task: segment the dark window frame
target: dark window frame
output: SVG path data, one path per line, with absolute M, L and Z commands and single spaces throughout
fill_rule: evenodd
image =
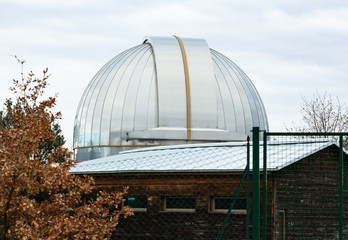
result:
M 148 208 L 148 198 L 145 196 L 128 196 L 124 197 L 126 199 L 126 201 L 123 202 L 122 206 L 125 207 L 123 206 L 128 206 L 127 204 L 126 204 L 127 199 L 131 198 L 146 199 L 146 208 L 133 207 L 129 206 L 131 208 L 132 211 L 137 212 L 146 212 Z
M 232 200 L 233 198 L 233 196 L 212 196 L 210 199 L 210 209 L 209 207 L 210 212 L 215 213 L 226 213 L 228 212 L 228 208 L 222 209 L 216 209 L 216 205 L 215 200 L 218 199 L 227 199 Z M 232 209 L 231 213 L 236 214 L 245 214 L 247 213 L 246 208 L 244 209 L 240 208 L 242 209 Z M 237 200 L 244 200 L 245 202 L 247 201 L 246 198 L 237 198 Z
M 165 212 L 178 212 L 195 213 L 196 211 L 196 206 L 197 206 L 196 202 L 196 198 L 192 196 L 166 196 L 162 197 L 162 210 Z M 194 208 L 169 208 L 167 207 L 167 203 L 168 199 L 193 199 L 194 201 Z

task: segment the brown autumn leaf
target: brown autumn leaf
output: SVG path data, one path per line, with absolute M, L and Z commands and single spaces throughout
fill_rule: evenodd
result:
M 50 97 L 42 100 L 48 77 L 46 68 L 42 79 L 37 78 L 31 71 L 28 77 L 22 81 L 14 80 L 12 90 L 17 96 L 17 101 L 13 108 L 9 109 L 15 118 L 15 122 L 12 128 L 6 129 L 0 132 L 0 239 L 106 239 L 111 236 L 111 232 L 115 229 L 121 216 L 126 217 L 133 214 L 129 208 L 118 209 L 111 212 L 107 206 L 114 205 L 120 205 L 124 201 L 123 196 L 126 191 L 118 192 L 99 192 L 94 189 L 94 180 L 89 176 L 78 177 L 69 173 L 69 168 L 76 163 L 69 159 L 60 164 L 56 164 L 56 158 L 63 155 L 70 155 L 67 148 L 59 148 L 47 159 L 45 164 L 39 159 L 33 157 L 33 153 L 37 151 L 43 139 L 50 139 L 54 137 L 50 130 L 52 124 L 56 118 L 61 116 L 60 112 L 54 113 L 52 109 L 56 103 L 56 97 Z M 88 205 L 83 204 L 83 197 L 94 193 L 96 201 L 90 201 Z M 17 108 L 23 110 L 18 112 Z

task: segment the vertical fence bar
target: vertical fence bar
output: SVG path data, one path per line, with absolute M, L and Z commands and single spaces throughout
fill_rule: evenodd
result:
M 246 240 L 249 240 L 250 236 L 248 235 L 250 235 L 249 230 L 250 232 L 250 222 L 249 224 L 250 218 L 250 138 L 248 135 L 247 140 L 247 180 L 246 199 L 247 197 L 246 206 L 246 211 L 247 209 L 246 218 Z
M 255 240 L 259 240 L 260 238 L 260 186 L 259 181 L 260 183 L 259 162 L 259 127 L 253 127 L 253 162 L 252 183 L 253 187 L 252 189 L 253 193 L 252 196 L 252 200 L 253 204 L 252 205 L 253 209 L 252 214 L 252 239 Z
M 339 137 L 339 240 L 343 240 L 343 136 L 342 133 Z
M 217 240 L 221 240 L 225 229 L 227 225 L 229 217 L 230 217 L 231 213 L 236 201 L 243 183 L 244 179 L 247 175 L 247 166 L 244 170 L 241 180 L 242 181 L 240 181 L 235 194 L 230 205 L 226 216 L 222 227 L 221 229 L 218 237 Z
M 263 135 L 263 197 L 262 201 L 263 205 L 263 218 L 262 226 L 263 224 L 262 231 L 263 240 L 266 240 L 267 238 L 267 137 L 266 130 Z

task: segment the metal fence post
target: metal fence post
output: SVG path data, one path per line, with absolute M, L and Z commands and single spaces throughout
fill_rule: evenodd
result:
M 246 192 L 247 196 L 246 208 L 247 212 L 246 221 L 246 240 L 249 240 L 250 236 L 248 235 L 250 235 L 249 230 L 250 232 L 250 221 L 249 223 L 250 217 L 250 138 L 248 135 L 247 140 L 247 188 Z
M 263 205 L 262 230 L 262 238 L 265 240 L 267 239 L 267 137 L 266 130 L 263 134 L 263 177 L 263 197 L 262 201 Z
M 253 202 L 252 209 L 253 207 L 252 214 L 252 239 L 255 240 L 259 240 L 260 238 L 260 183 L 259 162 L 259 127 L 253 127 L 253 161 L 252 182 L 253 187 L 252 190 L 253 191 L 252 198 L 252 204 Z
M 343 136 L 341 133 L 339 136 L 339 240 L 343 240 Z

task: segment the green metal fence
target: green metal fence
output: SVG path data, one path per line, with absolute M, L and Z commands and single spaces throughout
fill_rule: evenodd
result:
M 127 153 L 101 160 L 93 166 L 87 162 L 79 167 L 81 172 L 96 168 L 94 175 L 97 187 L 118 191 L 127 185 L 128 191 L 124 205 L 131 207 L 134 211 L 134 216 L 122 219 L 113 234 L 112 239 L 146 239 L 171 240 L 184 239 L 188 240 L 235 239 L 249 239 L 251 235 L 251 219 L 249 215 L 251 206 L 249 166 L 248 161 L 250 153 L 250 145 L 248 141 L 237 143 L 227 143 L 197 144 L 156 148 Z M 117 171 L 111 172 L 104 171 L 103 169 L 117 169 Z
M 292 133 L 260 132 L 258 128 L 253 128 L 254 137 L 253 148 L 253 211 L 253 239 L 348 239 L 348 210 L 344 207 L 348 202 L 348 190 L 347 185 L 348 181 L 344 174 L 348 158 L 342 144 L 347 140 L 348 133 Z M 263 134 L 263 140 L 260 147 L 257 137 Z
M 342 147 L 348 137 L 348 133 L 276 133 L 260 131 L 259 128 L 254 128 L 252 141 L 233 143 L 214 143 L 152 148 L 123 153 L 113 157 L 82 163 L 75 170 L 75 174 L 88 174 L 94 177 L 97 188 L 120 191 L 127 185 L 128 191 L 124 205 L 119 207 L 130 206 L 134 211 L 134 216 L 121 220 L 111 239 L 159 239 L 163 240 L 176 239 L 198 240 L 211 239 L 338 239 L 348 239 L 348 210 L 344 206 L 348 204 L 348 178 L 344 176 L 345 170 L 348 166 L 348 154 Z
M 246 220 L 245 239 L 249 239 L 250 235 L 249 231 L 250 209 L 250 139 L 248 136 L 247 141 L 247 153 L 246 160 L 247 158 L 246 166 L 240 181 L 237 188 L 236 192 L 235 192 L 229 207 L 228 210 L 227 214 L 223 223 L 223 225 L 219 233 L 217 240 L 221 240 L 223 237 L 224 232 L 227 226 L 229 219 L 231 216 L 232 211 L 234 208 L 244 181 L 245 178 L 246 180 Z M 242 231 L 239 236 L 243 236 Z

